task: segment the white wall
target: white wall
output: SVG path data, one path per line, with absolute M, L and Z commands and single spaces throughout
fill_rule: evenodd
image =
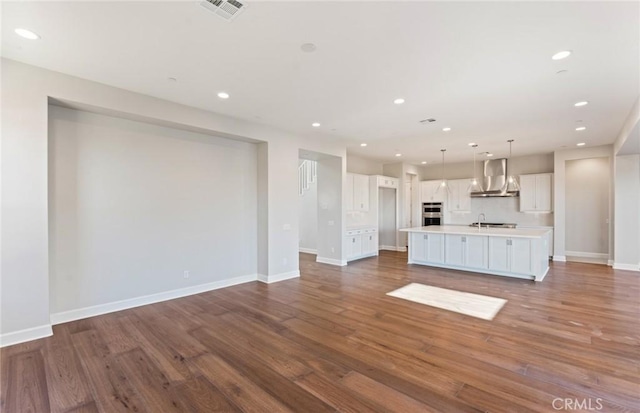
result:
M 318 208 L 317 185 L 317 180 L 310 183 L 308 189 L 304 190 L 303 194 L 299 196 L 299 247 L 301 251 L 306 252 L 315 253 L 317 249 L 318 225 Z
M 554 154 L 554 195 L 553 199 L 554 205 L 554 260 L 564 260 L 566 257 L 566 241 L 567 237 L 566 228 L 566 219 L 567 213 L 572 211 L 567 209 L 566 194 L 566 162 L 579 159 L 600 158 L 608 158 L 610 171 L 612 167 L 611 159 L 612 153 L 612 145 L 605 145 L 603 146 L 557 151 Z M 609 204 L 609 222 L 612 221 L 613 189 L 611 184 L 606 200 Z M 613 245 L 612 244 L 612 229 L 610 226 L 609 231 L 609 259 L 612 258 Z
M 614 268 L 634 270 L 640 270 L 640 155 L 625 155 L 616 157 L 615 174 L 615 215 L 616 219 Z
M 566 255 L 581 257 L 601 258 L 608 259 L 609 253 L 609 198 L 611 177 L 610 172 L 609 158 L 601 157 L 566 161 L 565 189 L 566 203 L 565 221 L 566 237 L 565 243 Z M 597 257 L 599 253 L 603 257 Z
M 343 158 L 332 156 L 322 156 L 317 161 L 317 186 L 318 212 L 317 261 L 337 265 L 346 265 L 346 247 L 342 242 L 345 231 L 345 206 L 343 201 L 346 176 L 346 163 Z
M 49 110 L 49 242 L 51 312 L 57 313 L 248 275 L 257 274 L 257 145 L 53 106 Z M 183 271 L 191 272 L 188 280 L 183 277 Z
M 340 158 L 343 164 L 338 170 L 340 185 L 346 171 L 346 148 L 344 144 L 316 130 L 305 136 L 297 136 L 278 129 L 229 117 L 20 63 L 3 58 L 1 62 L 2 134 L 1 243 L 2 247 L 0 307 L 0 339 L 3 345 L 40 337 L 51 333 L 49 312 L 48 223 L 48 112 L 48 100 L 52 99 L 91 111 L 199 133 L 260 143 L 258 153 L 258 270 L 266 281 L 298 275 L 298 258 L 297 163 L 300 147 Z M 342 259 L 342 233 L 340 229 L 327 235 L 336 247 L 338 259 Z M 338 190 L 337 211 L 338 225 L 343 226 L 342 191 Z
M 548 154 L 543 154 L 517 157 L 513 157 L 508 160 L 508 173 L 513 175 L 543 173 L 549 173 L 554 171 L 554 158 L 552 153 Z M 467 162 L 449 163 L 445 163 L 445 179 L 457 179 L 472 178 L 474 169 L 472 160 Z M 421 180 L 432 180 L 441 179 L 442 175 L 442 165 L 434 163 L 429 165 L 421 166 L 420 171 Z M 477 178 L 481 180 L 483 173 L 483 160 L 478 156 L 475 169 Z
M 379 246 L 384 247 L 387 249 L 393 249 L 397 248 L 396 243 L 397 227 L 396 218 L 397 214 L 396 205 L 397 190 L 390 188 L 378 188 L 378 228 Z
M 367 175 L 383 175 L 383 166 L 381 162 L 379 162 L 351 155 L 347 155 L 347 172 L 360 174 Z

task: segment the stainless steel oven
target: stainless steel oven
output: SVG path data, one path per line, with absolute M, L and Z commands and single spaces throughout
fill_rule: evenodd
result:
M 441 225 L 442 221 L 442 216 L 443 204 L 440 202 L 428 202 L 422 204 L 422 226 Z

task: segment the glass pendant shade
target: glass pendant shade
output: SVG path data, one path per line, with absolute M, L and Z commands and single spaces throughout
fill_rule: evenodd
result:
M 469 185 L 468 190 L 469 193 L 478 192 L 482 192 L 482 189 L 477 179 L 476 178 L 472 178 Z
M 476 192 L 481 192 L 482 188 L 477 178 L 476 177 L 476 149 L 478 145 L 476 144 L 477 145 L 472 145 L 473 150 L 474 148 L 473 161 L 473 177 L 470 181 L 469 187 L 467 188 L 467 192 L 471 193 Z
M 444 153 L 447 149 L 441 149 L 442 157 L 442 177 L 440 185 L 436 188 L 435 193 L 436 194 L 443 192 L 446 194 L 450 194 L 450 187 L 447 180 L 445 178 L 445 168 L 444 157 Z
M 512 175 L 508 175 L 506 179 L 505 184 L 502 190 L 502 193 L 515 192 L 520 191 L 520 185 L 516 176 Z M 514 140 L 513 139 L 509 140 L 508 139 L 509 145 L 509 156 L 508 160 L 512 159 L 511 158 L 512 151 L 511 147 L 512 143 Z

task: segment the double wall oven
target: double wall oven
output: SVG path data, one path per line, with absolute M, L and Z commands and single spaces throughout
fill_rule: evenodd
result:
M 442 221 L 443 205 L 441 202 L 427 202 L 422 204 L 422 226 L 441 225 Z

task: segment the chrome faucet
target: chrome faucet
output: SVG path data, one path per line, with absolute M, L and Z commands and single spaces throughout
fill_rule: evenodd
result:
M 484 213 L 480 213 L 478 216 L 477 220 L 478 228 L 479 232 L 481 228 L 481 223 L 482 221 L 486 222 L 486 217 Z

